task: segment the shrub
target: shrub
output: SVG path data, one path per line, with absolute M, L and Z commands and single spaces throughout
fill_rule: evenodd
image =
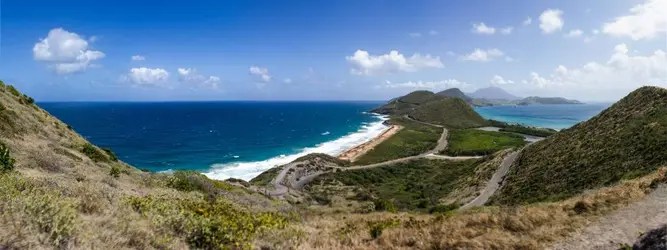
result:
M 16 241 L 27 240 L 23 238 L 39 237 L 40 241 L 48 244 L 58 249 L 66 247 L 72 236 L 76 228 L 77 214 L 74 203 L 70 199 L 63 197 L 60 193 L 52 191 L 46 187 L 41 187 L 33 182 L 15 175 L 2 175 L 0 178 L 0 224 L 3 225 L 3 229 L 0 233 L 3 237 L 2 241 L 11 241 L 10 237 Z M 29 232 L 35 232 L 39 234 L 37 237 Z
M 459 208 L 459 205 L 457 204 L 448 204 L 444 205 L 438 205 L 434 206 L 429 209 L 429 213 L 444 213 L 455 210 Z
M 400 226 L 400 221 L 398 220 L 388 219 L 386 220 L 372 222 L 368 222 L 369 229 L 369 233 L 371 237 L 371 238 L 376 239 L 382 235 L 383 230 L 388 228 Z
M 82 154 L 83 153 L 91 159 L 96 162 L 103 162 L 108 161 L 108 160 L 107 156 L 90 143 L 86 143 L 88 144 L 84 144 L 81 150 Z
M 119 169 L 117 166 L 113 166 L 110 170 L 109 175 L 115 178 L 119 178 L 121 173 L 120 167 Z
M 7 87 L 8 91 L 14 95 L 15 96 L 20 97 L 21 95 L 21 93 L 12 85 L 7 85 Z
M 190 191 L 199 191 L 206 194 L 216 194 L 219 190 L 224 190 L 228 191 L 232 189 L 232 186 L 224 181 L 212 180 L 200 173 L 193 171 L 184 171 L 180 170 L 173 173 L 169 178 L 167 182 L 167 186 L 175 189 L 181 191 L 189 192 Z
M 193 248 L 198 249 L 252 249 L 250 242 L 259 233 L 271 228 L 284 228 L 288 222 L 287 218 L 276 213 L 264 212 L 254 213 L 237 207 L 225 200 L 219 199 L 213 202 L 196 199 L 189 199 L 157 198 L 152 196 L 142 197 L 126 197 L 129 205 L 136 211 L 149 218 L 157 226 L 170 228 L 175 233 L 185 238 L 186 242 Z
M 379 199 L 374 201 L 375 210 L 378 211 L 396 212 L 396 208 L 393 201 L 391 200 L 381 199 Z
M 4 143 L 0 143 L 0 172 L 6 172 L 11 171 L 14 169 L 14 165 L 15 161 L 11 156 L 9 150 L 9 149 Z
M 103 148 L 103 149 L 109 157 L 110 160 L 113 161 L 118 161 L 118 159 L 114 152 L 109 148 Z

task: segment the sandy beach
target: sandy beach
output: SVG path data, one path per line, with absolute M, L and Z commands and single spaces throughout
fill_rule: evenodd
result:
M 347 160 L 353 162 L 359 157 L 363 155 L 385 140 L 389 138 L 398 132 L 403 127 L 396 125 L 392 125 L 376 137 L 367 142 L 361 144 L 349 149 L 337 156 L 338 159 Z

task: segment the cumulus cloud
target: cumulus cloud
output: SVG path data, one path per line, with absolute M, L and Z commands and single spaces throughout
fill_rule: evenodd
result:
M 406 72 L 411 72 L 426 68 L 443 68 L 444 66 L 439 57 L 433 56 L 427 54 L 423 56 L 421 54 L 417 53 L 408 58 L 401 54 L 397 51 L 393 50 L 388 54 L 380 55 L 370 55 L 367 51 L 361 50 L 357 50 L 353 56 L 346 57 L 347 61 L 352 65 L 351 73 L 358 75 L 372 75 L 384 73 L 393 73 L 401 71 Z
M 493 27 L 488 26 L 484 23 L 482 22 L 478 24 L 473 24 L 472 32 L 474 33 L 481 34 L 486 34 L 490 35 L 495 33 L 496 31 L 497 30 Z
M 483 49 L 476 48 L 473 52 L 467 55 L 462 56 L 460 59 L 466 61 L 476 61 L 485 62 L 493 60 L 495 58 L 503 56 L 505 54 L 501 50 L 493 48 L 494 49 L 485 50 L 481 50 Z
M 532 18 L 530 17 L 528 17 L 521 23 L 525 26 L 530 25 L 532 22 Z
M 291 83 L 292 81 L 292 79 L 288 78 L 286 78 L 282 81 L 285 83 Z
M 543 33 L 549 34 L 562 29 L 564 22 L 562 18 L 563 11 L 556 9 L 548 9 L 542 13 L 539 18 L 540 22 L 540 27 Z
M 264 82 L 268 82 L 270 81 L 272 77 L 271 77 L 267 68 L 261 68 L 256 66 L 252 66 L 249 70 L 250 74 L 258 76 L 260 76 L 261 80 Z
M 636 5 L 629 10 L 629 14 L 624 16 L 618 17 L 612 22 L 604 24 L 602 30 L 604 33 L 612 36 L 625 37 L 629 37 L 634 40 L 650 39 L 661 33 L 667 32 L 667 0 L 647 0 L 645 3 Z
M 57 28 L 49 31 L 48 36 L 33 46 L 33 56 L 35 60 L 49 63 L 55 70 L 59 74 L 67 74 L 85 71 L 95 61 L 105 57 L 104 52 L 89 49 L 89 42 L 76 33 L 69 32 L 61 28 Z
M 144 61 L 145 59 L 145 57 L 140 55 L 135 55 L 131 57 L 131 60 L 134 61 Z
M 502 77 L 498 75 L 494 75 L 494 76 L 490 81 L 492 85 L 502 85 L 513 84 L 514 82 L 515 81 L 509 80 L 507 80 Z
M 159 86 L 164 84 L 168 81 L 169 75 L 168 71 L 161 68 L 148 68 L 143 67 L 139 68 L 132 68 L 125 78 L 138 85 L 146 85 Z
M 449 88 L 463 88 L 469 85 L 464 82 L 459 81 L 455 79 L 446 79 L 448 80 L 434 81 L 412 81 L 397 83 L 393 83 L 389 81 L 385 81 L 385 83 L 374 87 L 379 88 L 391 88 L 389 89 L 403 88 L 422 89 L 441 90 Z
M 605 62 L 589 62 L 578 68 L 570 68 L 560 65 L 549 76 L 542 76 L 535 72 L 531 72 L 529 80 L 525 80 L 524 83 L 542 90 L 546 93 L 555 93 L 567 91 L 570 95 L 574 93 L 582 94 L 583 99 L 595 99 L 596 97 L 619 98 L 638 87 L 645 85 L 667 86 L 667 57 L 665 51 L 657 50 L 647 55 L 631 55 L 629 47 L 625 44 L 615 46 L 609 59 Z
M 204 87 L 208 88 L 217 89 L 221 80 L 218 76 L 205 76 L 197 73 L 197 69 L 185 68 L 179 68 L 178 70 L 179 76 L 179 80 L 182 84 L 186 84 L 190 86 L 200 87 Z
M 506 35 L 511 34 L 514 28 L 510 26 L 507 27 L 500 30 L 500 33 Z

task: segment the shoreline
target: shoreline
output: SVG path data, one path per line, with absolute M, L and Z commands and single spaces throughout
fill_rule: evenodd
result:
M 397 125 L 392 125 L 385 129 L 382 133 L 368 141 L 353 147 L 346 150 L 342 153 L 336 156 L 338 159 L 345 160 L 352 162 L 356 161 L 356 159 L 365 154 L 379 144 L 392 136 L 402 129 L 404 127 Z

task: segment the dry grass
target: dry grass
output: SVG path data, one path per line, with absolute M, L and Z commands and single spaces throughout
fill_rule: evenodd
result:
M 346 214 L 319 216 L 305 215 L 302 229 L 308 237 L 292 247 L 296 249 L 540 249 L 552 242 L 566 236 L 609 212 L 642 198 L 654 188 L 656 182 L 665 182 L 664 169 L 662 173 L 656 173 L 637 179 L 623 182 L 616 186 L 596 190 L 561 202 L 532 204 L 527 206 L 507 207 L 485 207 L 469 211 L 458 212 L 437 216 L 404 213 L 396 214 L 389 213 L 355 214 Z M 385 229 L 379 237 L 372 239 L 367 224 L 387 220 L 400 220 L 400 226 Z

